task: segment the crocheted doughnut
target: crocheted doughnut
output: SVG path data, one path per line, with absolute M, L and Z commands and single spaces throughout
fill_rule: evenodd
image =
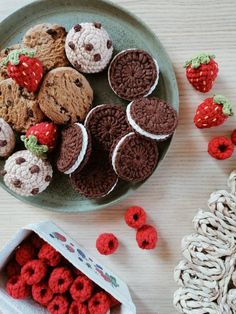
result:
M 74 281 L 70 288 L 70 292 L 72 299 L 81 303 L 85 302 L 86 301 L 90 298 L 91 298 L 93 292 L 94 286 L 92 281 L 84 275 L 79 275 Z
M 15 147 L 15 136 L 13 131 L 9 124 L 4 120 L 5 119 L 0 118 L 0 157 L 6 157 L 10 156 Z

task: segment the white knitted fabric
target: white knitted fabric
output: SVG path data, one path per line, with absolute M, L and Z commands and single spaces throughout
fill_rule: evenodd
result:
M 184 258 L 175 269 L 174 274 L 174 279 L 180 287 L 174 294 L 174 306 L 180 313 L 193 314 L 236 314 L 236 171 L 233 171 L 229 176 L 228 184 L 231 189 L 231 193 L 224 190 L 215 192 L 211 194 L 208 204 L 210 211 L 206 211 L 200 210 L 193 220 L 195 232 L 183 238 L 182 243 L 182 253 Z

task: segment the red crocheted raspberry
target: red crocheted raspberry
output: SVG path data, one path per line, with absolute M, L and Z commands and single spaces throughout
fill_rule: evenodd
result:
M 90 314 L 88 310 L 88 309 L 87 305 L 83 304 L 79 302 L 73 301 L 71 305 L 69 310 L 69 314 Z
M 110 303 L 109 296 L 104 292 L 98 292 L 89 300 L 88 305 L 89 313 L 92 314 L 105 314 L 109 311 L 110 307 Z
M 30 241 L 36 249 L 40 249 L 43 245 L 44 243 L 45 245 L 45 241 L 41 238 L 35 233 L 33 233 L 30 237 Z
M 14 260 L 13 260 L 9 262 L 6 267 L 6 271 L 7 275 L 9 278 L 13 276 L 20 275 L 21 270 L 21 266 Z
M 54 267 L 58 265 L 60 263 L 61 259 L 61 254 L 54 249 L 50 244 L 46 243 L 41 247 L 41 248 L 38 254 L 39 259 L 43 260 L 44 262 L 50 266 Z
M 51 301 L 53 297 L 53 293 L 51 289 L 49 288 L 47 283 L 45 282 L 39 282 L 41 283 L 34 284 L 32 287 L 32 296 L 35 301 L 44 306 L 47 306 L 50 301 Z
M 136 236 L 136 240 L 138 244 L 138 246 L 142 249 L 151 250 L 149 249 L 154 249 L 156 246 L 158 238 L 157 231 L 153 226 L 149 225 L 144 225 L 144 226 L 137 230 Z
M 143 226 L 146 222 L 146 213 L 142 207 L 136 206 L 132 206 L 128 208 L 125 214 L 125 220 L 128 226 L 129 226 L 132 228 L 138 229 L 139 228 Z
M 44 279 L 47 273 L 47 266 L 43 261 L 39 260 L 33 260 L 31 261 L 30 261 L 23 266 L 21 270 L 21 276 L 24 281 L 29 285 L 37 284 L 38 283 L 43 279 Z
M 50 314 L 64 314 L 68 313 L 69 303 L 69 302 L 65 296 L 63 295 L 56 295 L 50 303 L 48 304 L 47 309 L 48 310 Z
M 214 158 L 219 160 L 223 160 L 228 158 L 232 156 L 234 150 L 234 146 L 231 140 L 231 139 L 228 138 L 223 136 L 212 138 L 208 144 L 208 153 Z
M 69 290 L 69 288 L 71 285 L 73 281 L 73 278 L 71 270 L 65 267 L 58 267 L 54 269 L 51 274 L 48 282 L 50 289 L 55 293 L 63 293 Z
M 231 136 L 231 140 L 235 146 L 236 144 L 236 129 L 232 132 Z
M 82 303 L 88 300 L 92 295 L 94 286 L 92 281 L 84 275 L 80 276 L 78 276 L 74 281 L 71 287 L 70 288 L 70 293 L 73 300 L 78 301 Z
M 103 255 L 109 255 L 114 253 L 118 248 L 119 244 L 118 240 L 114 234 L 110 233 L 103 233 L 97 238 L 96 243 L 96 247 L 99 253 Z
M 110 307 L 112 308 L 117 306 L 120 305 L 120 302 L 112 296 L 113 295 L 108 294 L 110 301 Z
M 14 276 L 9 279 L 8 280 L 6 284 L 6 290 L 9 295 L 13 298 L 18 299 L 24 299 L 30 296 L 31 289 L 30 288 L 22 279 L 21 276 Z
M 33 259 L 35 256 L 35 250 L 33 246 L 30 242 L 23 242 L 16 250 L 15 254 L 15 258 L 19 265 L 23 266 L 25 264 L 29 261 Z

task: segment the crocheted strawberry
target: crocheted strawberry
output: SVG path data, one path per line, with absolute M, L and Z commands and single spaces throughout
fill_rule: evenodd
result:
M 186 75 L 188 80 L 193 87 L 197 90 L 203 93 L 210 91 L 216 78 L 218 74 L 218 65 L 214 60 L 215 56 L 213 55 L 208 54 L 204 53 L 202 53 L 189 60 L 185 63 L 186 71 Z
M 43 67 L 41 61 L 34 57 L 35 53 L 33 51 L 29 51 L 25 49 L 18 50 L 14 50 L 8 54 L 8 56 L 1 62 L 0 66 L 7 66 L 8 76 L 15 80 L 18 85 L 26 89 L 30 92 L 36 92 L 41 81 L 43 77 Z
M 215 95 L 214 97 L 208 98 L 203 101 L 198 107 L 194 118 L 194 122 L 197 128 L 208 128 L 221 125 L 225 122 L 229 116 L 233 115 L 232 108 L 232 107 L 228 99 L 221 95 Z

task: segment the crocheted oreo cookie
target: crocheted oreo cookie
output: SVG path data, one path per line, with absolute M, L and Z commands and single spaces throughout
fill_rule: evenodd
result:
M 15 153 L 8 158 L 5 164 L 3 173 L 4 177 L 4 181 L 7 186 L 14 192 L 23 196 L 33 196 L 38 194 L 42 192 L 47 188 L 51 181 L 53 172 L 51 166 L 49 162 L 39 158 L 30 152 L 26 150 L 22 150 Z
M 127 112 L 127 119 L 130 124 L 135 131 L 141 135 L 147 137 L 151 139 L 160 141 L 166 139 L 171 136 L 176 128 L 177 124 L 177 113 L 172 106 L 161 100 L 153 97 L 154 98 L 140 98 L 130 103 L 127 107 L 126 114 Z
M 113 51 L 113 45 L 111 40 L 106 30 L 102 27 L 101 23 L 82 23 L 80 24 L 76 24 L 69 32 L 66 38 L 65 49 L 67 57 L 71 64 L 79 71 L 86 73 L 96 73 L 100 72 L 106 68 L 111 59 Z
M 124 111 L 120 105 L 103 104 L 95 107 L 88 114 L 85 121 L 85 125 L 89 130 L 91 134 L 92 138 L 94 142 L 99 148 L 104 150 L 109 151 L 114 141 L 119 137 L 131 131 L 131 129 L 126 119 L 126 115 Z
M 62 137 L 59 155 L 57 159 L 57 167 L 59 171 L 68 174 L 74 173 L 73 172 L 78 169 L 81 170 L 88 160 L 90 156 L 91 152 L 91 141 L 90 136 L 86 129 L 83 125 L 79 123 L 75 123 L 67 128 L 62 132 Z
M 114 92 L 121 98 L 128 100 L 132 100 L 143 96 L 147 96 L 151 94 L 157 86 L 159 78 L 159 67 L 157 63 L 150 54 L 143 50 L 139 49 L 128 49 L 121 52 L 115 56 L 111 63 L 109 68 L 108 75 L 109 83 Z
M 100 198 L 105 196 L 112 192 L 116 185 L 118 181 L 117 176 L 113 170 L 109 158 L 105 152 L 101 151 L 94 151 L 91 156 L 89 161 L 85 167 L 81 171 L 77 171 L 71 174 L 71 183 L 73 188 L 82 195 L 89 198 Z
M 158 160 L 158 151 L 157 144 L 153 141 L 149 139 L 142 137 L 138 135 L 133 132 L 131 132 L 117 140 L 113 145 L 111 152 L 112 165 L 114 170 L 118 176 L 125 181 L 132 182 L 140 182 L 148 178 L 152 174 L 156 167 Z
M 9 124 L 4 120 L 5 119 L 0 118 L 0 157 L 6 157 L 10 156 L 15 146 L 15 136 L 13 131 Z

